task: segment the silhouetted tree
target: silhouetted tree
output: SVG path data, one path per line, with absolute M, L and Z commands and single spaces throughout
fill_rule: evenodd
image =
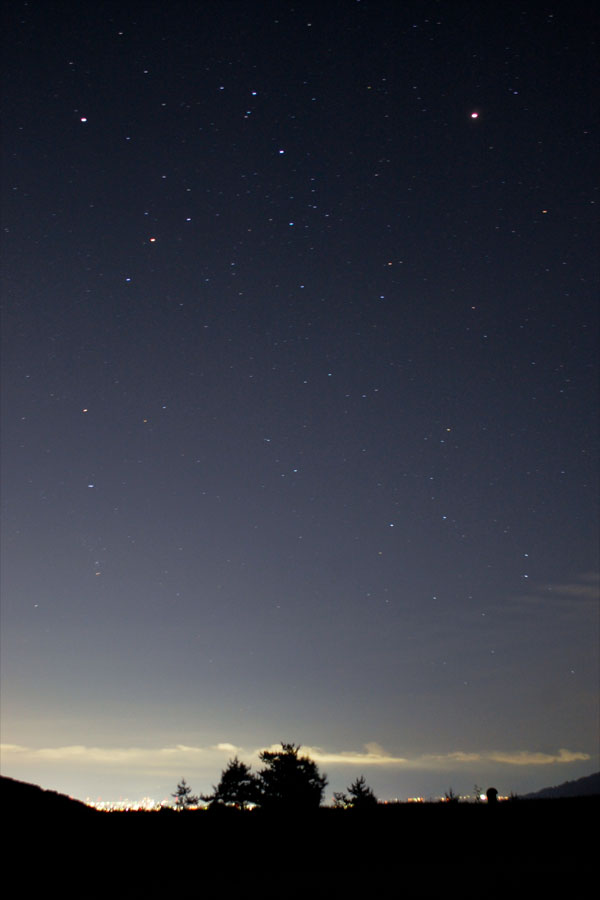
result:
M 350 804 L 353 808 L 361 810 L 371 808 L 377 805 L 377 799 L 372 790 L 366 783 L 364 776 L 361 776 L 357 779 L 349 786 L 348 790 L 350 797 Z
M 175 798 L 175 805 L 177 810 L 182 811 L 187 810 L 191 807 L 195 806 L 199 803 L 199 798 L 192 794 L 191 787 L 186 782 L 184 778 L 177 786 L 176 792 L 171 795 Z
M 377 804 L 377 799 L 372 790 L 366 783 L 364 776 L 360 775 L 348 788 L 348 794 L 341 792 L 334 792 L 334 806 L 338 808 L 353 808 L 359 810 L 364 810 L 374 808 Z
M 221 778 L 217 787 L 213 786 L 213 794 L 201 797 L 212 804 L 221 804 L 237 807 L 244 811 L 248 803 L 255 803 L 258 799 L 258 782 L 256 776 L 252 774 L 250 767 L 235 757 L 228 764 L 227 768 L 222 771 Z
M 280 751 L 262 751 L 258 756 L 265 765 L 258 776 L 260 795 L 260 803 L 264 808 L 300 812 L 318 808 L 321 802 L 328 778 L 320 773 L 317 766 L 309 757 L 299 755 L 300 745 L 282 742 Z

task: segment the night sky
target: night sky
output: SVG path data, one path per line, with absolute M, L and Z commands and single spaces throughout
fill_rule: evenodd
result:
M 4 25 L 2 597 L 3 773 L 79 796 L 168 796 L 183 775 L 196 791 L 208 791 L 233 753 L 252 763 L 258 750 L 285 740 L 301 743 L 329 776 L 328 797 L 362 773 L 381 798 L 472 791 L 474 782 L 509 793 L 574 779 L 598 769 L 597 291 L 593 24 L 584 4 L 437 2 L 212 2 L 9 3 Z

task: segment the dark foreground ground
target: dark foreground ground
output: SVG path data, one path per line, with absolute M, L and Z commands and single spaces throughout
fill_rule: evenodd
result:
M 403 804 L 380 806 L 369 814 L 323 809 L 308 817 L 268 817 L 257 812 L 99 813 L 82 808 L 48 812 L 3 804 L 10 849 L 4 853 L 4 880 L 29 893 L 50 890 L 69 897 L 245 897 L 278 898 L 429 898 L 451 896 L 470 898 L 586 896 L 595 880 L 596 836 L 600 797 L 562 800 L 519 800 L 491 806 L 470 804 Z

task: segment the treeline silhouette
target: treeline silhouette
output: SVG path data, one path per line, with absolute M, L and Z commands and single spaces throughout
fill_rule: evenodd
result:
M 282 742 L 280 750 L 259 752 L 259 758 L 265 766 L 255 775 L 249 766 L 234 756 L 223 771 L 218 785 L 214 786 L 211 794 L 196 796 L 184 778 L 178 785 L 173 795 L 175 808 L 179 813 L 195 810 L 203 804 L 208 804 L 209 810 L 235 809 L 241 811 L 256 808 L 273 812 L 300 815 L 320 807 L 328 780 L 326 775 L 321 774 L 315 762 L 305 755 L 300 755 L 300 745 Z M 375 794 L 362 775 L 349 785 L 346 792 L 334 792 L 334 809 L 349 809 L 359 812 L 373 811 L 378 804 Z M 475 801 L 480 803 L 484 795 L 489 805 L 496 804 L 498 791 L 491 786 L 483 795 L 482 789 L 474 786 Z M 445 801 L 454 804 L 459 802 L 459 798 L 451 788 L 445 795 Z
M 255 775 L 249 766 L 234 756 L 223 771 L 218 785 L 214 786 L 211 794 L 196 796 L 185 780 L 180 781 L 173 795 L 175 808 L 179 813 L 194 810 L 204 803 L 212 811 L 231 809 L 243 811 L 257 808 L 271 812 L 301 815 L 318 809 L 321 805 L 328 777 L 320 773 L 316 763 L 307 756 L 300 754 L 300 745 L 282 742 L 280 750 L 260 752 L 259 758 L 265 766 Z M 348 793 L 334 792 L 334 808 L 362 811 L 372 810 L 378 803 L 375 795 L 362 775 L 347 788 Z
M 218 785 L 213 787 L 213 793 L 196 797 L 183 778 L 173 795 L 177 811 L 188 811 L 203 802 L 208 804 L 210 809 L 232 808 L 244 811 L 250 807 L 258 807 L 264 810 L 300 814 L 320 808 L 328 778 L 319 772 L 317 765 L 308 756 L 300 755 L 300 745 L 282 742 L 280 750 L 272 751 L 264 750 L 258 755 L 264 766 L 257 774 L 253 773 L 248 765 L 234 757 L 223 771 Z
M 595 824 L 600 797 L 557 800 L 520 800 L 495 804 L 450 802 L 378 803 L 373 797 L 358 815 L 351 798 L 368 794 L 369 788 L 361 775 L 333 807 L 319 806 L 327 779 L 297 746 L 283 744 L 280 750 L 266 752 L 256 775 L 236 758 L 230 761 L 207 800 L 210 812 L 185 807 L 185 815 L 169 808 L 161 812 L 97 812 L 58 794 L 2 778 L 3 810 L 9 844 L 5 852 L 5 879 L 14 870 L 28 889 L 54 887 L 61 895 L 149 897 L 172 893 L 279 898 L 344 898 L 355 895 L 421 898 L 457 893 L 466 898 L 541 897 L 555 895 L 584 896 L 596 868 Z M 249 812 L 256 787 L 263 802 Z

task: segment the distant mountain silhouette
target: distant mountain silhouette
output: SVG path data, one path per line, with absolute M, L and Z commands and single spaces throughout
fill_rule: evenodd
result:
M 600 772 L 576 779 L 578 780 L 568 781 L 557 786 L 545 788 L 533 793 L 521 795 L 524 799 L 550 799 L 592 796 L 600 795 Z
M 67 816 L 98 815 L 96 811 L 79 801 L 54 791 L 43 789 L 36 785 L 20 781 L 0 775 L 0 796 L 4 814 L 11 816 L 27 814 L 29 816 L 51 816 L 63 818 Z

